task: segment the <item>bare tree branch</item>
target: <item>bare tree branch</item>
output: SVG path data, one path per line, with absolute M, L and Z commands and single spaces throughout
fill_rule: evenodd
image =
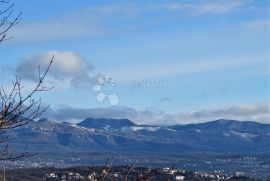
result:
M 105 167 L 107 167 L 103 176 L 102 181 L 106 181 L 105 180 L 108 174 L 109 173 L 113 163 L 114 158 L 112 157 L 110 161 L 109 162 L 109 158 L 106 162 L 108 162 L 106 164 L 107 166 Z
M 129 168 L 127 173 L 125 177 L 125 181 L 128 181 L 128 177 L 131 171 L 133 170 L 134 166 L 135 165 L 131 165 L 131 167 Z
M 17 15 L 15 17 L 11 16 L 14 14 L 14 3 L 10 3 L 9 1 L 4 0 L 0 0 L 0 42 L 5 41 L 3 40 L 8 40 L 12 38 L 12 36 L 10 37 L 7 36 L 7 32 L 19 22 L 21 18 L 22 14 L 22 12 L 21 12 Z M 3 7 L 3 11 L 2 9 Z

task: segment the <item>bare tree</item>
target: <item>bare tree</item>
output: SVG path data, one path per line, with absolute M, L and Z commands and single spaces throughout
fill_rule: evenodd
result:
M 30 154 L 26 150 L 27 146 L 22 154 L 16 155 L 12 155 L 8 150 L 8 134 L 8 130 L 15 129 L 15 128 L 23 126 L 40 117 L 48 107 L 43 108 L 41 104 L 42 103 L 41 98 L 36 99 L 34 98 L 38 92 L 48 91 L 53 88 L 44 86 L 44 80 L 47 75 L 50 68 L 53 62 L 53 56 L 45 71 L 42 74 L 39 67 L 39 77 L 38 81 L 33 90 L 24 96 L 23 93 L 23 87 L 21 84 L 21 78 L 16 77 L 15 81 L 12 82 L 12 88 L 7 91 L 2 85 L 0 88 L 0 143 L 3 147 L 0 147 L 0 159 L 15 159 L 19 157 L 25 156 Z
M 22 84 L 21 78 L 16 76 L 15 80 L 11 84 L 11 88 L 6 88 L 0 85 L 0 159 L 16 159 L 25 156 L 33 155 L 27 152 L 27 145 L 23 152 L 19 154 L 13 154 L 9 151 L 8 140 L 8 132 L 13 129 L 23 126 L 38 118 L 48 107 L 43 108 L 41 105 L 41 98 L 36 99 L 36 93 L 50 90 L 53 87 L 46 87 L 44 84 L 44 80 L 47 75 L 50 68 L 52 64 L 54 57 L 52 57 L 43 74 L 39 66 L 38 70 L 39 76 L 36 84 L 32 90 L 24 95 L 24 90 Z M 19 22 L 22 13 L 20 13 L 14 17 L 13 15 L 14 9 L 14 4 L 6 0 L 0 0 L 0 44 L 5 40 L 12 38 L 13 37 L 7 37 L 7 32 Z M 1 10 L 2 6 L 3 10 Z

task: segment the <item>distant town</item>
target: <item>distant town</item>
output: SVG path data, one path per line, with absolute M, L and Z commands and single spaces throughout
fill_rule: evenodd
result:
M 127 166 L 114 166 L 108 165 L 106 166 L 84 167 L 74 167 L 62 169 L 52 168 L 44 168 L 22 169 L 17 169 L 8 171 L 5 176 L 7 180 L 14 180 L 18 181 L 22 180 L 37 181 L 41 180 L 52 181 L 66 181 L 70 180 L 85 181 L 98 181 L 103 180 L 126 181 L 130 180 L 147 181 L 153 180 L 154 181 L 179 181 L 184 180 L 197 181 L 206 181 L 219 180 L 224 181 L 226 180 L 235 181 L 239 180 L 244 181 L 255 181 L 255 179 L 250 178 L 246 176 L 242 172 L 238 172 L 234 175 L 225 175 L 218 173 L 214 173 L 210 174 L 202 172 L 197 172 L 181 170 L 176 169 L 167 167 L 163 168 L 152 168 Z
M 1 163 L 1 168 L 5 169 L 5 173 L 7 180 L 20 180 L 17 178 L 25 178 L 25 180 L 59 180 L 63 181 L 68 180 L 100 180 L 106 173 L 106 178 L 114 180 L 123 180 L 128 173 L 129 180 L 255 180 L 270 180 L 270 176 L 269 172 L 270 166 L 269 157 L 265 156 L 231 155 L 221 155 L 217 156 L 209 155 L 185 155 L 181 156 L 139 155 L 124 155 L 116 154 L 111 157 L 111 154 L 85 153 L 75 154 L 67 153 L 65 154 L 40 154 L 32 157 L 28 157 L 13 161 L 6 161 Z

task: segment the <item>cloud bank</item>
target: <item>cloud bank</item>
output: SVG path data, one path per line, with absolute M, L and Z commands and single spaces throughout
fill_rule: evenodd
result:
M 169 114 L 163 111 L 151 110 L 137 110 L 133 108 L 125 107 L 92 108 L 87 109 L 85 108 L 76 108 L 68 106 L 61 107 L 57 109 L 53 110 L 51 109 L 46 112 L 45 116 L 57 121 L 61 121 L 78 122 L 83 120 L 89 117 L 96 118 L 112 118 L 119 119 L 125 118 L 129 119 L 138 124 L 148 124 L 169 125 L 180 124 L 197 123 L 210 121 L 220 119 L 229 119 L 243 121 L 255 121 L 263 123 L 269 123 L 270 118 L 269 105 L 265 103 L 259 103 L 256 104 L 235 105 L 221 108 L 200 110 L 191 112 L 182 112 L 175 114 Z

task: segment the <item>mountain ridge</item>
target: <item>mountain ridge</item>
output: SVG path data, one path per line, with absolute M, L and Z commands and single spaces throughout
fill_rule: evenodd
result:
M 13 130 L 9 135 L 11 141 L 10 145 L 17 150 L 23 149 L 26 143 L 30 151 L 41 152 L 96 152 L 129 153 L 144 153 L 172 154 L 181 153 L 216 153 L 255 154 L 270 154 L 270 124 L 266 124 L 247 121 L 242 122 L 233 120 L 217 120 L 204 123 L 166 126 L 150 125 L 138 125 L 127 119 L 98 119 L 88 118 L 76 124 L 60 123 L 44 119 L 38 121 L 34 121 L 29 125 L 19 128 Z

